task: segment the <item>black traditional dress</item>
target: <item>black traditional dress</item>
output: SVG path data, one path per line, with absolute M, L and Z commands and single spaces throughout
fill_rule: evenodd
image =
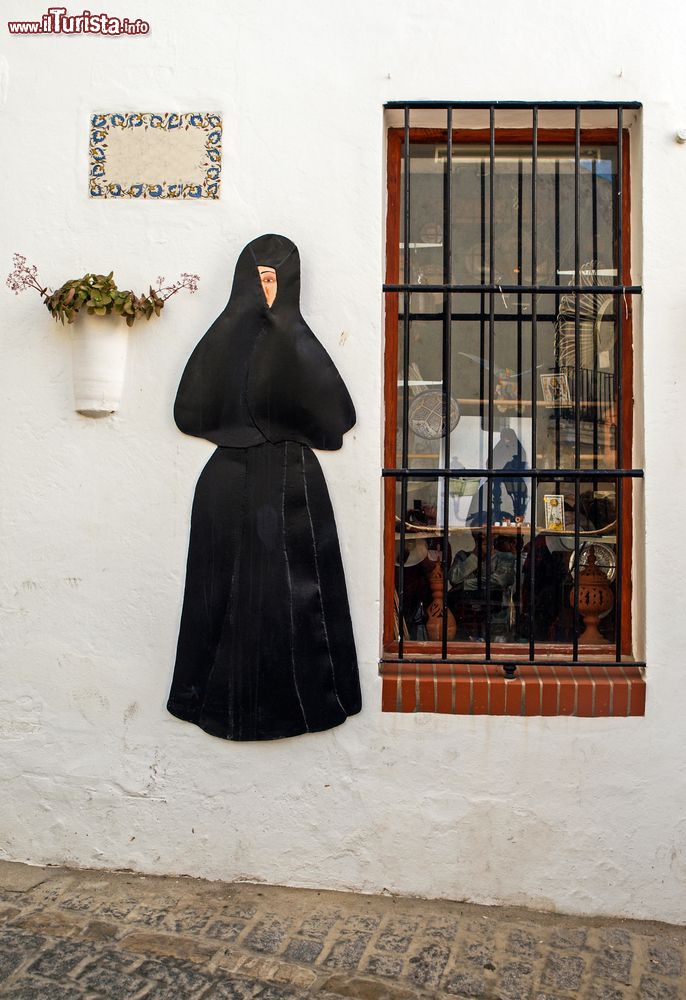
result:
M 214 735 L 233 740 L 273 739 L 332 728 L 361 709 L 359 678 L 347 594 L 334 517 L 322 471 L 311 448 L 336 450 L 356 420 L 352 401 L 332 361 L 299 314 L 300 265 L 297 247 L 284 237 L 268 235 L 251 242 L 239 256 L 229 303 L 195 349 L 182 376 L 173 415 L 181 431 L 207 439 L 219 445 L 199 477 L 193 504 L 185 590 L 169 711 Z M 256 267 L 275 267 L 278 286 L 274 305 L 268 307 Z

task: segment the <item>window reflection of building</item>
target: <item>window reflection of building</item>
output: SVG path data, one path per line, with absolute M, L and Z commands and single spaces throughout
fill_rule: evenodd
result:
M 386 466 L 408 471 L 395 479 L 397 523 L 413 516 L 416 503 L 424 513 L 430 554 L 447 561 L 446 599 L 458 621 L 458 640 L 525 642 L 573 643 L 583 630 L 578 608 L 575 562 L 594 544 L 615 553 L 630 509 L 627 481 L 607 474 L 619 468 L 621 415 L 631 411 L 618 386 L 630 347 L 630 293 L 619 298 L 615 285 L 628 282 L 628 182 L 628 144 L 612 125 L 622 118 L 614 108 L 606 111 L 607 129 L 585 128 L 585 110 L 569 111 L 566 121 L 579 122 L 576 153 L 574 129 L 539 131 L 534 155 L 531 129 L 493 130 L 466 127 L 454 132 L 449 154 L 446 132 L 397 129 L 389 145 L 389 251 L 398 237 L 399 255 L 389 262 L 388 282 L 412 290 L 390 293 L 387 333 L 397 393 L 390 412 L 395 423 L 395 460 L 387 453 Z M 409 426 L 404 440 L 403 411 L 407 371 L 421 372 L 421 389 L 432 391 L 442 410 L 460 414 L 429 441 Z M 565 527 L 556 533 L 546 530 L 543 496 L 564 496 Z M 601 632 L 620 649 L 620 614 L 629 604 L 615 599 L 615 608 L 601 622 Z M 470 600 L 474 613 L 470 624 L 459 612 Z M 624 545 L 622 576 L 628 576 L 629 549 Z M 502 585 L 503 567 L 508 564 L 512 580 Z M 409 217 L 404 216 L 404 195 L 409 188 Z M 396 572 L 395 590 L 402 589 L 402 573 Z M 536 212 L 531 211 L 535 175 Z M 431 477 L 431 469 L 452 471 Z M 478 619 L 490 615 L 490 628 Z M 487 108 L 480 119 L 488 126 Z

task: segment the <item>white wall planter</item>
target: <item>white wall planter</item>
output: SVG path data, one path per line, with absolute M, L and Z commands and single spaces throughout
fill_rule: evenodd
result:
M 89 417 L 104 417 L 118 410 L 122 393 L 126 364 L 129 330 L 124 320 L 117 315 L 97 316 L 88 314 L 84 311 L 78 317 L 72 327 L 73 373 L 75 408 L 77 412 Z

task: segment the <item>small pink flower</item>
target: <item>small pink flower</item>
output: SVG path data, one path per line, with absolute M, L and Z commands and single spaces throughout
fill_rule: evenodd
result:
M 6 285 L 17 294 L 27 288 L 32 287 L 39 291 L 43 295 L 46 290 L 41 288 L 37 280 L 37 267 L 34 265 L 28 266 L 24 255 L 16 253 L 13 256 L 14 269 L 8 276 L 6 280 Z

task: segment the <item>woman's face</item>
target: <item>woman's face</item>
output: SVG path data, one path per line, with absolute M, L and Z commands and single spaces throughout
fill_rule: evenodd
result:
M 277 278 L 275 268 L 271 267 L 258 265 L 258 271 L 262 287 L 268 306 L 271 307 L 276 297 L 277 291 Z

